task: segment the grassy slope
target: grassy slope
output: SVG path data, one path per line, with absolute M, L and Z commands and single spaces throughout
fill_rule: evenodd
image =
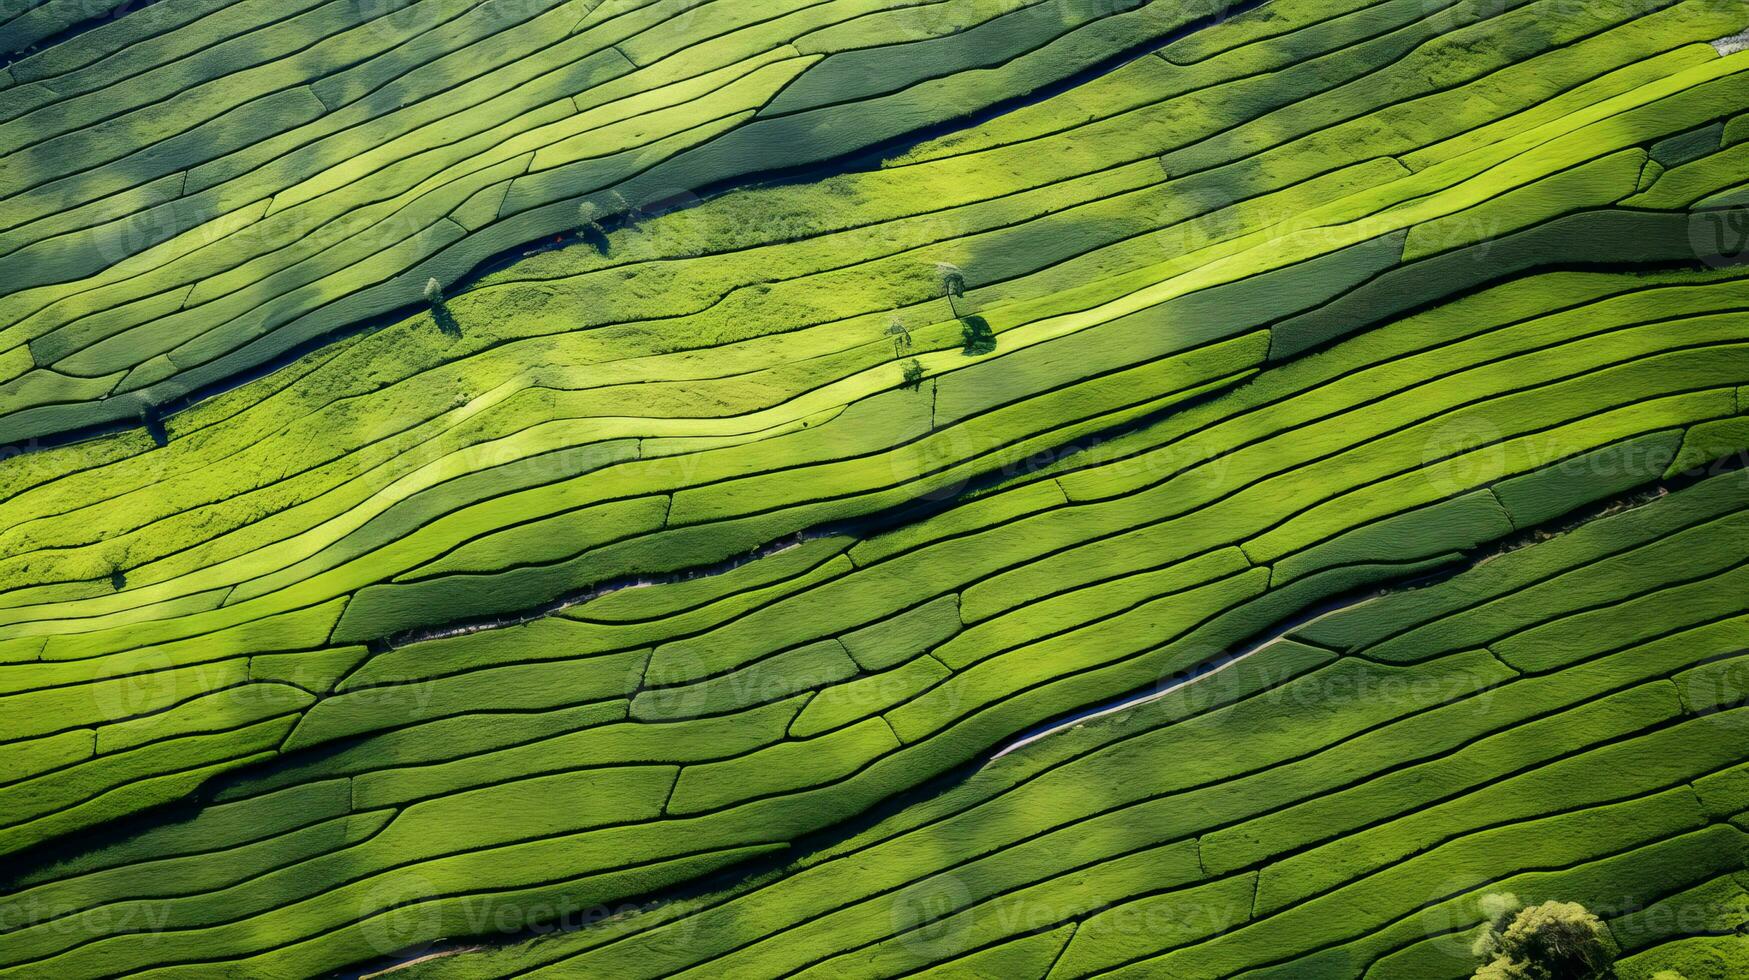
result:
M 525 242 L 574 230 L 583 201 L 607 217 L 766 171 L 833 159 L 1060 81 L 1182 27 L 1190 18 L 1173 5 L 1091 0 L 965 0 L 916 7 L 893 0 L 787 0 L 750 6 L 722 0 L 438 0 L 388 7 L 304 0 L 292 5 L 234 2 L 197 17 L 129 16 L 13 65 L 0 130 L 0 324 L 0 443 L 134 420 L 332 335 L 355 322 L 417 302 L 428 276 L 451 284 L 484 259 Z
M 1745 62 L 1694 43 L 1742 29 L 1741 8 L 1721 3 L 1595 5 L 1555 22 L 1535 3 L 1438 8 L 1398 0 L 1372 5 L 1280 4 L 1178 43 L 1106 77 L 852 176 L 734 194 L 615 233 L 601 256 L 573 248 L 521 261 L 450 303 L 460 338 L 420 317 L 344 341 L 169 420 L 168 445 L 129 434 L 19 458 L 3 472 L 2 848 L 21 852 L 0 959 L 19 974 L 201 973 L 220 961 L 247 975 L 307 975 L 442 936 L 488 931 L 654 891 L 783 847 L 982 755 L 1038 723 L 1198 667 L 1335 596 L 1461 564 L 1464 554 L 1743 447 L 1744 287 L 1740 271 L 1615 271 L 1693 262 L 1713 218 L 1683 210 L 1735 182 L 1727 119 L 1743 111 Z M 1184 939 L 1172 962 L 1214 976 L 1283 962 L 1344 976 L 1385 955 L 1422 956 L 1386 911 L 1422 878 L 1343 888 L 1326 862 L 1257 851 L 1210 881 L 1204 830 L 1172 817 L 1173 836 L 1119 817 L 1080 846 L 1135 854 L 1109 887 L 1196 888 L 1233 916 Z M 855 947 L 852 972 L 904 972 L 941 959 L 1007 976 L 1152 956 L 1118 925 L 1106 940 L 1084 910 L 960 943 L 845 937 L 899 917 L 876 898 L 845 927 L 814 925 L 831 954 Z M 1308 683 L 1383 686 L 1366 710 L 1408 712 L 1561 668 L 1567 648 L 1526 637 L 1375 655 L 1307 635 Z M 1695 583 L 1638 601 L 1633 620 L 1673 630 L 1691 607 L 1731 615 L 1739 539 L 1719 534 L 1677 545 Z M 1662 782 L 1575 814 L 1573 865 L 1603 861 L 1631 826 L 1686 828 L 1695 808 Z M 1346 709 L 1296 702 L 1225 731 L 1233 760 L 1293 747 Z M 732 953 L 750 974 L 787 971 L 811 946 Z M 975 312 L 995 329 L 995 351 L 968 357 L 957 317 Z M 528 624 L 423 640 L 431 628 L 544 612 Z M 218 776 L 175 823 L 139 811 L 181 798 Z M 65 836 L 115 821 L 117 835 L 82 854 Z M 963 269 L 965 297 L 942 297 L 943 262 Z M 1256 916 L 1274 888 L 1283 906 L 1341 910 Z M 826 918 L 785 897 L 758 914 Z M 1693 674 L 1734 704 L 1729 670 Z M 1268 943 L 1200 941 L 1261 926 Z M 1014 892 L 1004 869 L 965 887 Z M 1712 757 L 1685 742 L 1665 752 L 1698 766 Z M 653 574 L 662 584 L 579 600 Z M 609 972 L 664 968 L 629 953 Z M 1307 918 L 1360 932 L 1338 943 Z M 1551 837 L 1520 830 L 1527 855 Z M 863 86 L 861 70 L 819 84 Z
M 1435 586 L 1393 594 L 1322 618 L 1226 671 L 1139 708 L 1050 738 L 981 768 L 968 781 L 762 878 L 585 931 L 498 952 L 434 961 L 410 976 L 904 975 L 930 967 L 977 972 L 981 960 L 1012 958 L 1005 976 L 1461 977 L 1474 968 L 1468 948 L 1481 893 L 1508 889 L 1527 899 L 1580 900 L 1605 916 L 1635 978 L 1661 945 L 1689 931 L 1729 930 L 1742 924 L 1744 830 L 1742 664 L 1746 620 L 1733 576 L 1694 569 L 1691 558 L 1729 537 L 1741 556 L 1749 480 L 1738 471 L 1508 554 Z M 1633 603 L 1685 612 L 1632 618 L 1638 631 L 1599 630 L 1594 619 Z

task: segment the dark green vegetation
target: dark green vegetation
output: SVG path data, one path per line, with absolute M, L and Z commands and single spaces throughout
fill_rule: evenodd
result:
M 642 909 L 539 942 L 418 963 L 441 976 L 832 976 L 1465 977 L 1488 893 L 1583 904 L 1599 916 L 1622 978 L 1737 976 L 1744 951 L 1749 577 L 1749 213 L 1736 208 L 1749 167 L 1749 58 L 1706 43 L 1749 28 L 1740 1 L 1271 0 L 1231 19 L 1164 2 L 669 2 L 250 5 L 151 5 L 11 64 L 0 229 L 0 426 L 13 438 L 136 419 L 133 428 L 0 461 L 0 976 L 311 977 L 452 940 L 527 933 L 636 901 Z M 568 243 L 458 282 L 483 258 L 562 233 Z M 931 137 L 876 160 L 803 169 L 921 130 Z M 185 408 L 184 394 L 268 371 Z M 1157 700 L 1068 725 L 1153 690 Z M 711 193 L 779 173 L 790 182 Z
M 1744 747 L 1749 708 L 1735 707 L 1749 691 L 1749 601 L 1735 578 L 1749 524 L 1749 477 L 1738 471 L 1491 560 L 1442 583 L 1345 609 L 1295 630 L 1233 667 L 1123 714 L 1045 739 L 982 768 L 969 780 L 760 879 L 626 920 L 498 953 L 431 962 L 414 976 L 629 976 L 902 975 L 927 967 L 999 975 L 1216 977 L 1468 977 L 1487 895 L 1504 888 L 1533 903 L 1557 895 L 1598 912 L 1622 950 L 1621 977 L 1645 978 L 1673 952 L 1741 926 L 1749 912 L 1741 869 L 1749 783 Z M 1692 562 L 1700 543 L 1734 537 L 1739 556 L 1722 569 Z M 1218 620 L 1177 644 L 1192 647 Z
M 1602 920 L 1578 903 L 1551 901 L 1525 908 L 1513 894 L 1485 896 L 1481 904 L 1491 919 L 1473 950 L 1485 961 L 1475 975 L 1480 980 L 1595 980 L 1611 974 L 1615 953 Z
M 427 277 L 450 283 L 493 254 L 577 227 L 578 199 L 587 196 L 608 218 L 760 174 L 833 160 L 1047 87 L 1226 9 L 1125 0 L 943 0 L 915 7 L 890 0 L 540 0 L 230 3 L 196 0 L 113 22 L 12 65 L 1 79 L 0 144 L 8 149 L 0 181 L 0 381 L 0 443 L 131 419 L 142 406 L 178 401 L 374 315 L 418 302 Z M 15 45 L 40 40 L 56 12 L 39 8 L 0 27 Z

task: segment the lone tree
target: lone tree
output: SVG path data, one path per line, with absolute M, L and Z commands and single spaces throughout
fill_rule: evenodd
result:
M 966 285 L 963 273 L 958 267 L 950 263 L 938 263 L 936 267 L 940 278 L 944 294 L 948 298 L 951 310 L 956 320 L 961 316 L 958 310 L 956 300 L 964 297 Z
M 1481 904 L 1489 922 L 1473 951 L 1485 961 L 1474 973 L 1475 980 L 1593 980 L 1607 976 L 1615 953 L 1600 920 L 1578 903 L 1551 901 L 1525 908 L 1513 894 L 1485 896 Z
M 912 348 L 913 343 L 911 334 L 902 321 L 894 319 L 885 330 L 885 335 L 893 339 L 895 357 L 901 357 Z
M 438 279 L 434 277 L 428 279 L 423 291 L 424 297 L 441 332 L 458 337 L 461 333 L 459 324 L 449 310 L 443 294 L 442 286 Z
M 132 543 L 126 540 L 112 539 L 103 543 L 98 553 L 98 559 L 102 572 L 107 575 L 108 581 L 113 591 L 120 591 L 127 586 L 127 572 L 134 563 L 131 559 Z
M 600 220 L 600 208 L 592 202 L 584 202 L 579 209 L 579 237 L 604 257 L 608 254 L 610 246 L 608 235 Z

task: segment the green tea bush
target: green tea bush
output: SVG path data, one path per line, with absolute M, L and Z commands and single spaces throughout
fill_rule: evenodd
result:
M 1608 975 L 1614 951 L 1599 918 L 1577 903 L 1550 900 L 1532 907 L 1523 907 L 1513 894 L 1485 896 L 1480 905 L 1489 922 L 1474 951 L 1486 961 L 1473 975 L 1478 980 L 1591 980 Z

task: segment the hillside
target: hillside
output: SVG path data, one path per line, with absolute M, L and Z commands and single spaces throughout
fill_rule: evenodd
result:
M 1468 978 L 1487 895 L 1579 902 L 1599 917 L 1621 980 L 1721 980 L 1749 973 L 1749 467 L 1749 8 L 1736 0 L 1274 0 L 1194 6 L 1142 0 L 459 0 L 0 5 L 0 412 L 0 728 L 0 977 L 551 977 Z

